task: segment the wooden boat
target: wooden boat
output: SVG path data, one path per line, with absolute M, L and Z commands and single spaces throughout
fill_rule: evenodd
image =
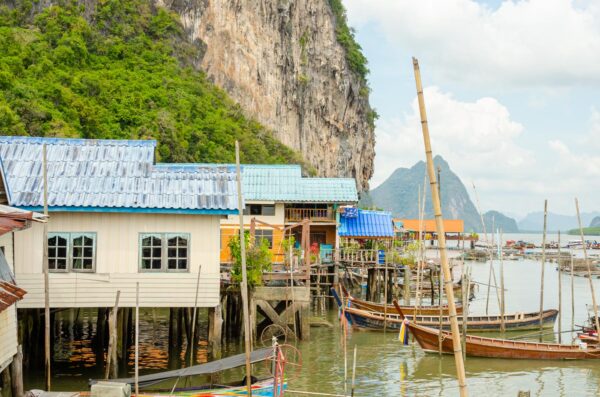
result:
M 393 305 L 386 305 L 382 303 L 378 303 L 360 299 L 351 295 L 345 287 L 341 286 L 341 290 L 344 297 L 353 307 L 364 310 L 381 313 L 395 313 L 396 311 Z M 420 315 L 439 315 L 440 311 L 440 306 L 420 306 L 417 313 Z M 409 315 L 414 315 L 415 307 L 411 306 L 402 305 L 401 308 L 404 314 Z M 448 305 L 442 305 L 442 315 L 448 315 Z M 462 305 L 457 305 L 457 313 L 462 313 Z
M 438 328 L 440 321 L 440 316 L 405 316 L 396 312 L 387 314 L 359 309 L 351 306 L 345 306 L 343 310 L 345 317 L 353 328 L 361 330 L 383 330 L 384 328 L 392 330 L 400 330 L 404 317 L 421 325 Z M 505 331 L 518 331 L 535 329 L 539 329 L 540 319 L 539 312 L 521 313 L 506 314 L 504 318 Z M 467 327 L 469 331 L 476 332 L 497 332 L 501 330 L 501 316 L 493 315 L 495 316 L 467 316 Z M 558 310 L 545 310 L 542 315 L 544 328 L 552 328 L 558 314 Z M 448 315 L 441 317 L 441 321 L 442 329 L 450 330 L 450 323 Z M 342 308 L 342 303 L 337 294 L 332 289 L 332 293 L 340 308 Z M 462 316 L 458 316 L 459 324 L 462 324 Z
M 567 345 L 521 341 L 466 335 L 466 355 L 472 357 L 499 358 L 522 359 L 557 360 L 600 359 L 600 347 L 591 346 L 585 347 L 574 345 Z M 439 353 L 439 330 L 415 324 L 407 320 L 406 326 L 425 352 Z M 449 332 L 442 330 L 442 353 L 453 354 L 452 338 Z
M 201 386 L 156 388 L 159 384 L 163 387 L 169 382 L 174 382 L 176 387 L 179 378 L 202 375 L 210 375 L 245 365 L 245 353 L 233 356 L 203 364 L 180 369 L 139 376 L 138 381 L 140 393 L 137 397 L 164 397 L 168 396 L 205 397 L 247 396 L 247 388 L 245 379 L 235 383 L 218 385 L 210 384 Z M 289 364 L 282 351 L 281 346 L 276 344 L 272 347 L 255 350 L 251 353 L 250 363 L 271 362 L 267 363 L 274 371 L 273 376 L 262 379 L 253 379 L 252 386 L 252 395 L 257 396 L 282 397 L 287 386 L 284 377 L 286 363 Z M 64 392 L 56 393 L 37 390 L 30 390 L 27 395 L 33 397 L 79 397 L 90 396 L 91 392 Z M 106 387 L 106 382 L 112 382 L 122 385 L 130 384 L 133 391 L 135 378 L 124 378 L 105 381 L 89 380 L 92 389 L 96 383 L 105 382 L 96 386 Z M 182 380 L 181 384 L 186 384 Z

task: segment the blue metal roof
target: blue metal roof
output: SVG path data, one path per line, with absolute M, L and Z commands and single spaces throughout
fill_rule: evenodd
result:
M 394 237 L 394 232 L 391 213 L 382 211 L 377 211 L 363 210 L 359 209 L 357 217 L 340 217 L 340 226 L 338 230 L 339 236 L 344 237 L 367 237 L 371 238 Z
M 242 189 L 245 201 L 307 202 L 316 203 L 354 203 L 358 201 L 358 197 L 355 180 L 351 178 L 319 178 L 303 177 L 301 165 L 259 164 L 243 164 L 242 169 Z M 181 164 L 177 166 L 188 168 L 192 168 L 200 166 L 225 166 L 235 168 L 235 164 Z M 159 167 L 164 165 L 158 163 Z
M 0 137 L 0 157 L 11 206 L 39 209 L 43 204 L 42 146 L 46 143 L 48 168 L 48 203 L 51 211 L 52 207 L 67 211 L 92 211 L 117 209 L 128 212 L 218 213 L 224 214 L 234 212 L 237 208 L 237 196 L 234 170 L 229 167 L 206 167 L 198 166 L 193 169 L 171 166 L 157 166 L 153 164 L 156 141 L 146 140 L 95 140 L 56 138 Z

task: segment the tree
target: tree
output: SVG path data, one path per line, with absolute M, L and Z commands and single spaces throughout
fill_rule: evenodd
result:
M 249 232 L 245 231 L 246 259 L 246 265 L 248 285 L 251 288 L 255 286 L 262 285 L 262 276 L 263 272 L 271 270 L 271 254 L 269 248 L 269 242 L 265 239 L 260 239 L 258 241 L 255 237 L 251 237 Z M 239 235 L 237 234 L 230 239 L 228 244 L 233 262 L 233 267 L 231 271 L 232 282 L 241 283 L 242 279 L 242 259 L 240 241 Z

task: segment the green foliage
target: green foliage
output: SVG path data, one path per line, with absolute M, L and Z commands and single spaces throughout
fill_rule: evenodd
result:
M 337 41 L 344 47 L 346 54 L 346 58 L 351 70 L 358 74 L 366 84 L 366 78 L 369 72 L 367 65 L 367 58 L 363 55 L 361 47 L 356 40 L 354 30 L 348 26 L 346 12 L 341 0 L 329 0 L 329 4 L 336 19 L 336 33 Z
M 35 14 L 32 1 L 20 1 L 16 7 L 0 6 L 0 134 L 19 135 L 78 137 L 100 139 L 154 139 L 158 141 L 157 161 L 172 162 L 234 162 L 234 140 L 240 140 L 242 161 L 250 163 L 281 163 L 302 161 L 297 154 L 279 142 L 259 123 L 245 116 L 239 106 L 208 81 L 204 75 L 193 67 L 192 62 L 201 50 L 187 41 L 180 23 L 175 14 L 142 0 L 99 0 L 93 10 L 86 10 L 77 1 L 61 0 Z
M 583 230 L 584 235 L 589 236 L 600 236 L 600 227 L 584 227 Z M 578 229 L 572 229 L 568 231 L 569 236 L 570 235 L 580 235 L 580 230 Z M 1 120 L 0 118 L 0 122 L 1 124 Z
M 248 285 L 250 287 L 258 286 L 262 284 L 262 276 L 263 272 L 271 270 L 271 254 L 269 248 L 269 244 L 268 240 L 264 239 L 257 240 L 251 237 L 249 232 L 245 231 L 246 264 Z M 242 258 L 240 242 L 240 236 L 237 234 L 230 239 L 228 244 L 233 262 L 231 273 L 232 282 L 241 283 L 242 279 Z

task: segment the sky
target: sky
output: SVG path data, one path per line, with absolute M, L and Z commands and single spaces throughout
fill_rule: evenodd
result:
M 542 211 L 545 198 L 552 213 L 575 214 L 574 197 L 578 197 L 582 213 L 600 209 L 600 0 L 524 0 L 520 1 L 428 0 L 345 0 L 350 25 L 356 29 L 356 37 L 369 61 L 371 94 L 371 103 L 380 115 L 376 125 L 376 156 L 371 188 L 378 186 L 398 167 L 408 167 L 425 158 L 412 64 L 413 55 L 419 60 L 434 155 L 441 154 L 461 179 L 474 200 L 472 184 L 476 186 L 483 211 L 493 209 L 518 217 L 533 211 Z

